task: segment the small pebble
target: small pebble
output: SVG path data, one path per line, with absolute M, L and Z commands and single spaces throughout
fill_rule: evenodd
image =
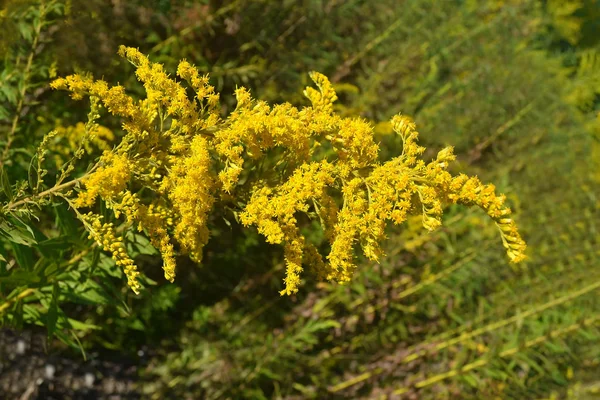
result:
M 95 378 L 93 374 L 89 372 L 87 372 L 84 377 L 85 386 L 88 388 L 92 388 L 94 384 Z
M 47 379 L 53 379 L 55 374 L 56 370 L 55 366 L 51 364 L 46 364 L 45 369 L 45 375 Z
M 21 355 L 25 353 L 26 347 L 25 341 L 21 339 L 17 340 L 16 349 L 17 354 Z

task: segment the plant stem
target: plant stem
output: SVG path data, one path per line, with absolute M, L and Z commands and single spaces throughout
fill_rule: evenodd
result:
M 9 211 L 21 205 L 25 204 L 34 200 L 48 196 L 75 185 L 77 183 L 83 179 L 87 176 L 87 174 L 82 177 L 73 180 L 53 187 L 38 194 L 33 196 L 31 196 L 13 203 L 9 203 L 5 208 L 6 211 Z
M 1 304 L 0 305 L 0 314 L 10 307 L 11 305 L 12 304 L 22 299 L 31 295 L 36 292 L 36 289 L 30 288 L 25 290 L 18 295 L 16 297 L 12 299 L 8 299 L 5 303 Z

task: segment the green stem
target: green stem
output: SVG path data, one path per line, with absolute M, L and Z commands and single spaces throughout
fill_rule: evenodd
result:
M 0 305 L 0 314 L 4 312 L 7 309 L 14 303 L 35 293 L 37 289 L 29 288 L 20 293 L 14 298 L 12 299 L 8 299 L 5 303 L 1 304 Z
M 73 180 L 53 187 L 36 195 L 32 196 L 26 198 L 9 204 L 5 207 L 5 211 L 9 211 L 24 204 L 32 202 L 38 199 L 56 194 L 64 189 L 72 187 L 86 177 L 87 177 L 87 174 L 82 177 Z

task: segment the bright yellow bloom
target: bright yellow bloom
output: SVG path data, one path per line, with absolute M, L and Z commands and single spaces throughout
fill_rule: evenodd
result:
M 304 92 L 305 96 L 310 100 L 315 110 L 330 113 L 334 110 L 332 104 L 337 100 L 337 96 L 328 78 L 320 73 L 314 71 L 309 74 L 311 78 L 315 83 L 319 89 L 318 91 L 311 87 L 307 87 Z
M 298 212 L 307 212 L 312 204 L 312 200 L 321 200 L 326 194 L 326 188 L 334 183 L 334 166 L 326 161 L 316 163 L 304 164 L 295 170 L 290 179 L 275 190 L 264 187 L 256 190 L 240 217 L 244 225 L 257 225 L 259 232 L 265 236 L 270 243 L 283 243 L 287 267 L 286 286 L 282 293 L 289 294 L 297 292 L 300 280 L 299 275 L 302 270 L 302 256 L 305 243 L 304 237 L 298 232 L 297 221 L 294 215 Z M 313 251 L 313 265 L 319 264 Z M 322 203 L 327 204 L 327 199 Z
M 327 279 L 336 281 L 342 283 L 349 281 L 356 267 L 354 260 L 354 246 L 359 236 L 367 234 L 367 225 L 366 220 L 362 217 L 368 208 L 368 200 L 367 195 L 362 178 L 354 178 L 342 186 L 342 193 L 345 204 L 338 213 L 337 223 L 334 229 L 334 238 L 328 258 L 330 267 Z
M 215 189 L 215 181 L 210 170 L 211 161 L 208 149 L 208 141 L 201 136 L 195 136 L 191 143 L 189 153 L 173 157 L 173 161 L 166 185 L 168 189 L 168 197 L 172 204 L 175 211 L 178 215 L 178 220 L 175 225 L 174 236 L 185 251 L 196 262 L 201 262 L 202 256 L 202 249 L 209 239 L 208 220 L 208 215 L 212 208 L 214 201 L 213 193 Z
M 358 118 L 346 118 L 339 121 L 335 127 L 336 131 L 328 136 L 341 162 L 346 163 L 352 170 L 359 169 L 372 165 L 378 158 L 379 147 L 374 141 L 372 126 L 365 120 Z
M 137 268 L 133 261 L 128 255 L 123 244 L 121 239 L 117 237 L 112 223 L 106 223 L 102 224 L 100 216 L 89 213 L 84 216 L 84 219 L 87 224 L 90 238 L 96 241 L 101 248 L 110 253 L 112 257 L 115 261 L 116 265 L 122 267 L 127 278 L 129 286 L 137 295 L 141 287 L 137 279 L 139 275 Z
M 213 215 L 231 213 L 246 227 L 254 226 L 268 243 L 283 245 L 286 268 L 283 295 L 298 292 L 304 267 L 309 267 L 321 278 L 343 283 L 350 280 L 356 268 L 356 256 L 359 249 L 368 259 L 378 262 L 384 255 L 381 248 L 388 223 L 404 224 L 411 214 L 417 213 L 424 227 L 431 231 L 440 227 L 444 205 L 455 203 L 481 207 L 499 226 L 501 239 L 512 262 L 522 261 L 526 246 L 519 234 L 501 195 L 496 195 L 494 185 L 483 185 L 477 178 L 464 175 L 452 176 L 446 169 L 455 158 L 452 147 L 442 149 L 434 160 L 427 163 L 420 158 L 425 149 L 419 145 L 415 123 L 407 116 L 395 115 L 389 124 L 403 143 L 402 153 L 388 160 L 381 160 L 372 125 L 362 118 L 344 118 L 332 112 L 337 96 L 328 78 L 314 71 L 310 75 L 318 89 L 307 88 L 304 92 L 311 105 L 300 109 L 288 103 L 273 105 L 252 98 L 247 88 L 236 88 L 237 107 L 226 117 L 220 116 L 219 95 L 209 83 L 209 78 L 185 60 L 179 63 L 176 79 L 167 74 L 161 64 L 153 63 L 136 49 L 121 47 L 118 53 L 136 66 L 136 75 L 146 91 L 146 97 L 138 102 L 126 94 L 124 88 L 78 75 L 57 79 L 51 86 L 70 91 L 74 99 L 89 96 L 123 121 L 124 135 L 114 149 L 105 151 L 96 169 L 82 180 L 83 187 L 74 202 L 77 207 L 91 207 L 99 197 L 114 213 L 115 218 L 125 217 L 125 223 L 145 233 L 162 255 L 165 279 L 174 281 L 176 255 L 180 251 L 200 263 L 203 249 L 209 239 Z M 121 242 L 111 234 L 112 224 L 100 224 L 99 217 L 88 216 L 90 233 L 125 269 L 130 286 L 136 291 L 137 271 L 124 252 Z M 319 223 L 330 246 L 329 254 L 320 254 L 316 245 L 302 235 L 302 221 L 313 219 Z
M 85 191 L 80 191 L 75 203 L 77 207 L 88 207 L 93 205 L 99 195 L 103 200 L 110 200 L 126 188 L 132 172 L 130 163 L 127 157 L 113 152 L 105 152 L 100 160 L 101 166 L 94 172 L 82 181 L 85 187 Z
M 229 117 L 227 126 L 215 133 L 215 149 L 225 162 L 225 167 L 219 175 L 224 190 L 229 193 L 233 190 L 238 181 L 246 159 L 259 159 L 268 151 L 276 147 L 285 149 L 288 161 L 296 164 L 309 161 L 311 153 L 311 137 L 314 133 L 307 115 L 296 108 L 287 103 L 271 107 L 263 102 L 256 102 L 251 99 L 247 91 L 238 89 L 236 93 L 238 100 L 238 105 L 235 111 Z

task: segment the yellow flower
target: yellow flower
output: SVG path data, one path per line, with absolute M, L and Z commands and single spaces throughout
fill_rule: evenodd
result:
M 168 197 L 178 217 L 174 231 L 174 236 L 181 246 L 196 262 L 200 262 L 202 258 L 202 249 L 209 239 L 208 220 L 208 215 L 212 208 L 214 201 L 213 193 L 216 187 L 214 178 L 210 170 L 211 163 L 207 140 L 201 136 L 197 136 L 191 141 L 189 154 L 174 156 L 170 173 L 167 179 Z
M 276 188 L 276 190 L 266 187 L 256 189 L 240 217 L 244 225 L 257 225 L 259 232 L 265 236 L 270 243 L 283 243 L 284 247 L 287 269 L 287 275 L 285 280 L 286 288 L 282 293 L 289 294 L 297 292 L 300 280 L 299 276 L 302 269 L 302 252 L 305 240 L 298 230 L 296 220 L 294 216 L 296 212 L 308 212 L 313 200 L 322 200 L 322 204 L 329 204 L 326 195 L 326 188 L 334 183 L 334 166 L 326 161 L 316 163 L 304 164 L 296 169 L 288 181 Z M 312 265 L 320 264 L 315 260 L 315 255 L 313 251 Z
M 73 156 L 81 145 L 88 154 L 92 154 L 95 148 L 105 151 L 110 149 L 109 143 L 115 140 L 115 136 L 111 130 L 103 126 L 98 125 L 91 131 L 86 128 L 86 124 L 79 122 L 74 126 L 63 127 L 62 125 L 55 128 L 56 137 L 60 139 L 55 141 L 49 146 L 49 150 L 53 151 L 57 153 L 55 160 L 58 167 L 62 166 L 67 159 Z
M 117 218 L 124 216 L 125 228 L 136 226 L 162 254 L 165 279 L 174 281 L 176 251 L 189 255 L 196 262 L 201 262 L 203 249 L 209 239 L 212 214 L 222 211 L 232 212 L 245 227 L 254 226 L 267 242 L 283 246 L 286 270 L 282 295 L 297 293 L 304 268 L 310 267 L 318 277 L 344 283 L 350 280 L 356 268 L 355 256 L 359 249 L 368 259 L 377 262 L 384 256 L 381 246 L 388 223 L 402 224 L 416 212 L 424 227 L 431 231 L 439 228 L 445 205 L 455 203 L 482 208 L 496 223 L 510 260 L 516 262 L 523 260 L 526 246 L 520 236 L 501 195 L 496 195 L 494 185 L 484 185 L 477 178 L 464 175 L 453 176 L 446 170 L 455 157 L 452 147 L 444 148 L 428 164 L 420 158 L 425 149 L 419 145 L 415 123 L 408 116 L 394 115 L 389 125 L 403 142 L 402 153 L 388 160 L 381 160 L 372 125 L 362 118 L 343 118 L 332 111 L 337 96 L 328 78 L 316 72 L 309 74 L 318 89 L 307 87 L 304 93 L 312 105 L 300 109 L 288 103 L 272 105 L 253 99 L 246 88 L 236 88 L 237 107 L 227 116 L 220 116 L 219 95 L 209 83 L 209 78 L 184 59 L 178 64 L 177 78 L 171 77 L 161 64 L 153 63 L 136 49 L 121 46 L 118 53 L 134 65 L 137 78 L 144 86 L 146 97 L 138 101 L 130 97 L 122 86 L 112 86 L 87 76 L 73 75 L 55 80 L 51 87 L 70 91 L 74 99 L 91 96 L 93 108 L 99 102 L 113 115 L 122 119 L 125 134 L 112 150 L 96 140 L 114 138 L 110 132 L 95 124 L 96 111 L 86 126 L 79 124 L 62 132 L 74 145 L 85 130 L 97 146 L 105 150 L 96 169 L 82 180 L 82 187 L 74 202 L 76 207 L 92 206 L 100 197 Z M 98 216 L 88 215 L 90 233 L 124 267 L 131 288 L 138 291 L 137 270 L 114 235 L 112 225 L 101 224 Z M 331 248 L 325 258 L 302 234 L 302 221 L 313 220 L 320 224 Z
M 100 160 L 102 165 L 94 172 L 82 180 L 85 190 L 80 192 L 75 202 L 77 207 L 89 207 L 94 204 L 98 196 L 105 200 L 110 200 L 126 188 L 131 176 L 131 165 L 128 158 L 124 155 L 108 151 L 103 154 Z
M 84 220 L 87 222 L 90 239 L 94 239 L 103 250 L 109 252 L 115 261 L 116 265 L 122 267 L 127 278 L 129 287 L 138 295 L 141 287 L 137 279 L 139 275 L 137 268 L 132 259 L 128 256 L 121 239 L 116 237 L 115 231 L 112 223 L 108 223 L 102 224 L 100 216 L 90 213 L 84 216 Z
M 337 96 L 328 78 L 320 73 L 314 71 L 309 73 L 310 76 L 317 86 L 319 91 L 309 87 L 306 88 L 304 92 L 305 96 L 310 100 L 315 110 L 331 113 L 333 110 L 333 102 L 337 101 Z
M 349 281 L 356 267 L 354 260 L 354 247 L 359 235 L 367 233 L 367 221 L 363 218 L 363 214 L 367 211 L 368 205 L 368 201 L 364 183 L 362 178 L 355 178 L 343 185 L 342 190 L 344 205 L 338 213 L 337 219 L 337 223 L 334 228 L 334 237 L 330 252 L 327 258 L 329 260 L 330 266 L 327 279 L 336 281 L 342 283 Z

